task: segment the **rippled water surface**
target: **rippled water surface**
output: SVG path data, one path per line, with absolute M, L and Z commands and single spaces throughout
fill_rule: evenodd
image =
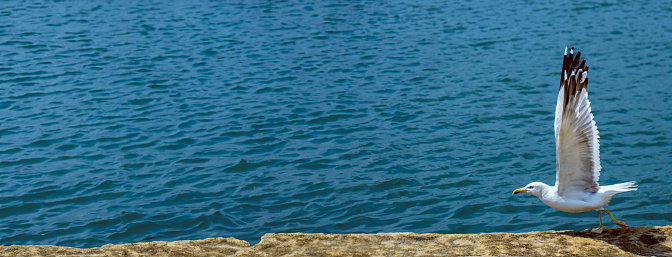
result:
M 599 225 L 596 212 L 573 214 L 553 210 L 531 196 L 512 196 L 511 191 L 534 180 L 554 184 L 555 155 L 552 125 L 564 46 L 573 45 L 581 50 L 591 69 L 590 97 L 601 138 L 602 184 L 638 180 L 640 191 L 620 194 L 613 199 L 610 210 L 632 226 L 669 225 L 672 221 L 672 4 L 661 2 L 582 1 L 561 5 L 532 2 L 495 3 L 452 1 L 224 1 L 137 2 L 96 0 L 56 2 L 0 1 L 0 244 L 51 244 L 82 247 L 129 242 L 234 237 L 256 243 L 265 232 L 371 233 L 386 232 L 444 233 L 519 232 L 538 230 L 582 230 Z

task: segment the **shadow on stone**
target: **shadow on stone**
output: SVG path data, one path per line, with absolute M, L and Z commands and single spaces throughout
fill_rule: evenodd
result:
M 626 252 L 632 253 L 638 255 L 655 255 L 660 256 L 661 253 L 667 256 L 672 256 L 672 249 L 662 243 L 666 241 L 668 236 L 663 229 L 652 227 L 632 227 L 627 229 L 617 228 L 604 228 L 603 232 L 599 234 L 588 230 L 584 231 L 566 231 L 558 232 L 558 234 L 563 235 L 599 240 L 615 246 Z

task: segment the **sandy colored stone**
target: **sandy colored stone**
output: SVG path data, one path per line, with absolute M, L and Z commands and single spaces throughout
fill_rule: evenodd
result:
M 250 248 L 250 244 L 245 241 L 232 238 L 211 238 L 202 240 L 165 242 L 161 241 L 124 244 L 114 245 L 110 244 L 94 248 L 79 248 L 52 246 L 31 245 L 29 246 L 0 246 L 0 256 L 106 256 L 210 256 L 232 256 L 242 249 Z
M 270 233 L 263 236 L 260 243 L 251 247 L 248 242 L 232 238 L 213 238 L 193 241 L 153 242 L 112 245 L 86 249 L 54 246 L 0 246 L 0 256 L 466 256 L 629 256 L 672 256 L 672 226 L 664 227 L 638 227 L 625 230 L 619 228 L 605 229 L 602 234 L 596 234 L 586 231 L 553 231 L 522 233 L 445 234 L 386 233 L 374 234 L 340 234 Z

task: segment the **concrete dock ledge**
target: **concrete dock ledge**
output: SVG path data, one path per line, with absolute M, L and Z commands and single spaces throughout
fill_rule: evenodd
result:
M 0 246 L 0 256 L 466 256 L 660 256 L 672 256 L 672 226 L 662 227 L 634 227 L 626 230 L 618 228 L 605 228 L 601 235 L 586 231 L 552 231 L 521 233 L 444 234 L 387 233 L 371 234 L 271 233 L 264 235 L 258 244 L 251 246 L 248 242 L 232 238 L 212 238 L 201 240 L 165 242 L 161 241 L 112 245 L 93 248 L 76 248 L 44 245 L 12 246 Z

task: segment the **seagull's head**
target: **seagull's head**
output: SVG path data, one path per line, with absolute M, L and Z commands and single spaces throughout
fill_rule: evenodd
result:
M 547 185 L 541 182 L 531 182 L 523 188 L 520 188 L 513 191 L 513 194 L 523 193 L 523 192 L 539 197 L 542 195 L 544 188 L 548 187 Z

